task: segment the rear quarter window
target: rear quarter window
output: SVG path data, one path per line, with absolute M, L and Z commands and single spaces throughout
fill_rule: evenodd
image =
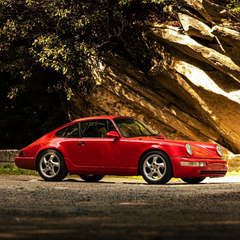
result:
M 78 138 L 79 136 L 79 131 L 78 124 L 75 124 L 71 125 L 60 130 L 55 134 L 56 137 L 71 138 Z

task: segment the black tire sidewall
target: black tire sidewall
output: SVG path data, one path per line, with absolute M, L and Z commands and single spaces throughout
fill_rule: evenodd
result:
M 96 175 L 88 176 L 88 174 L 82 174 L 78 176 L 84 180 L 84 181 L 89 182 L 97 182 L 102 179 L 105 175 Z
M 183 181 L 189 184 L 197 184 L 201 182 L 206 178 L 204 177 L 197 177 L 195 178 L 181 178 L 182 180 Z

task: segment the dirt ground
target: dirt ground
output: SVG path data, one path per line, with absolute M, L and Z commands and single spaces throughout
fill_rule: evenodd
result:
M 240 239 L 240 178 L 206 179 L 202 184 L 192 185 L 175 180 L 165 185 L 150 185 L 141 180 L 125 178 L 104 178 L 98 183 L 87 183 L 78 178 L 68 178 L 60 182 L 45 182 L 40 177 L 32 176 L 14 176 L 6 175 L 0 177 L 0 239 L 110 239 L 118 240 L 127 239 L 151 239 L 155 240 L 170 239 L 232 239 Z

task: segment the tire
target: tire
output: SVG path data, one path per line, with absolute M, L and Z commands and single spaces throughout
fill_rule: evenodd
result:
M 66 177 L 68 173 L 63 157 L 59 152 L 55 150 L 50 149 L 43 152 L 42 152 L 38 158 L 38 162 L 37 167 L 39 173 L 42 178 L 47 181 L 60 181 Z
M 84 181 L 89 182 L 97 182 L 102 179 L 105 175 L 100 175 L 86 174 L 82 174 L 84 175 L 80 175 L 78 176 L 84 180 Z
M 206 178 L 204 177 L 198 177 L 194 178 L 181 178 L 183 181 L 189 184 L 196 184 L 201 182 Z
M 141 161 L 140 166 L 140 172 L 145 181 L 149 183 L 150 184 L 164 184 L 168 182 L 172 177 L 172 166 L 170 161 L 168 157 L 165 153 L 157 151 L 151 151 L 144 155 Z

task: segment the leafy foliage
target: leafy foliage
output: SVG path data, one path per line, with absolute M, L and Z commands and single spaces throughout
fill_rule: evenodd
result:
M 39 71 L 43 69 L 51 69 L 61 74 L 63 76 L 54 87 L 58 90 L 64 89 L 69 100 L 72 94 L 71 87 L 81 86 L 92 77 L 90 71 L 91 60 L 100 55 L 105 45 L 111 42 L 114 37 L 120 36 L 126 26 L 132 26 L 139 21 L 144 21 L 152 12 L 152 14 L 162 8 L 164 2 L 169 3 L 173 1 L 153 0 L 149 1 L 123 0 L 118 1 L 110 0 L 103 0 L 93 1 L 85 0 L 81 1 L 75 0 L 56 0 L 52 1 L 48 0 L 37 1 L 27 0 L 0 0 L 0 57 L 1 55 L 0 68 L 1 72 L 8 72 L 14 77 L 20 76 L 24 79 L 30 79 L 34 71 Z M 16 96 L 18 91 L 24 89 L 24 84 L 16 91 L 13 87 L 10 97 Z
M 149 57 L 148 44 L 144 42 L 144 37 L 139 29 L 145 20 L 153 20 L 164 21 L 167 16 L 161 11 L 166 4 L 172 4 L 178 1 L 168 0 L 100 0 L 96 1 L 82 0 L 43 0 L 39 1 L 27 0 L 0 0 L 0 106 L 1 110 L 0 123 L 0 129 L 2 136 L 0 143 L 0 148 L 20 148 L 28 144 L 56 126 L 63 124 L 67 121 L 66 110 L 62 108 L 61 102 L 72 97 L 77 87 L 84 97 L 95 86 L 91 76 L 91 65 L 96 59 L 115 52 L 120 52 L 129 56 L 134 64 L 142 68 L 148 68 L 147 62 Z M 140 41 L 136 42 L 133 36 L 127 36 L 130 29 Z
M 229 5 L 227 6 L 230 7 L 233 12 L 237 12 L 240 13 L 240 1 L 238 0 L 231 0 Z

